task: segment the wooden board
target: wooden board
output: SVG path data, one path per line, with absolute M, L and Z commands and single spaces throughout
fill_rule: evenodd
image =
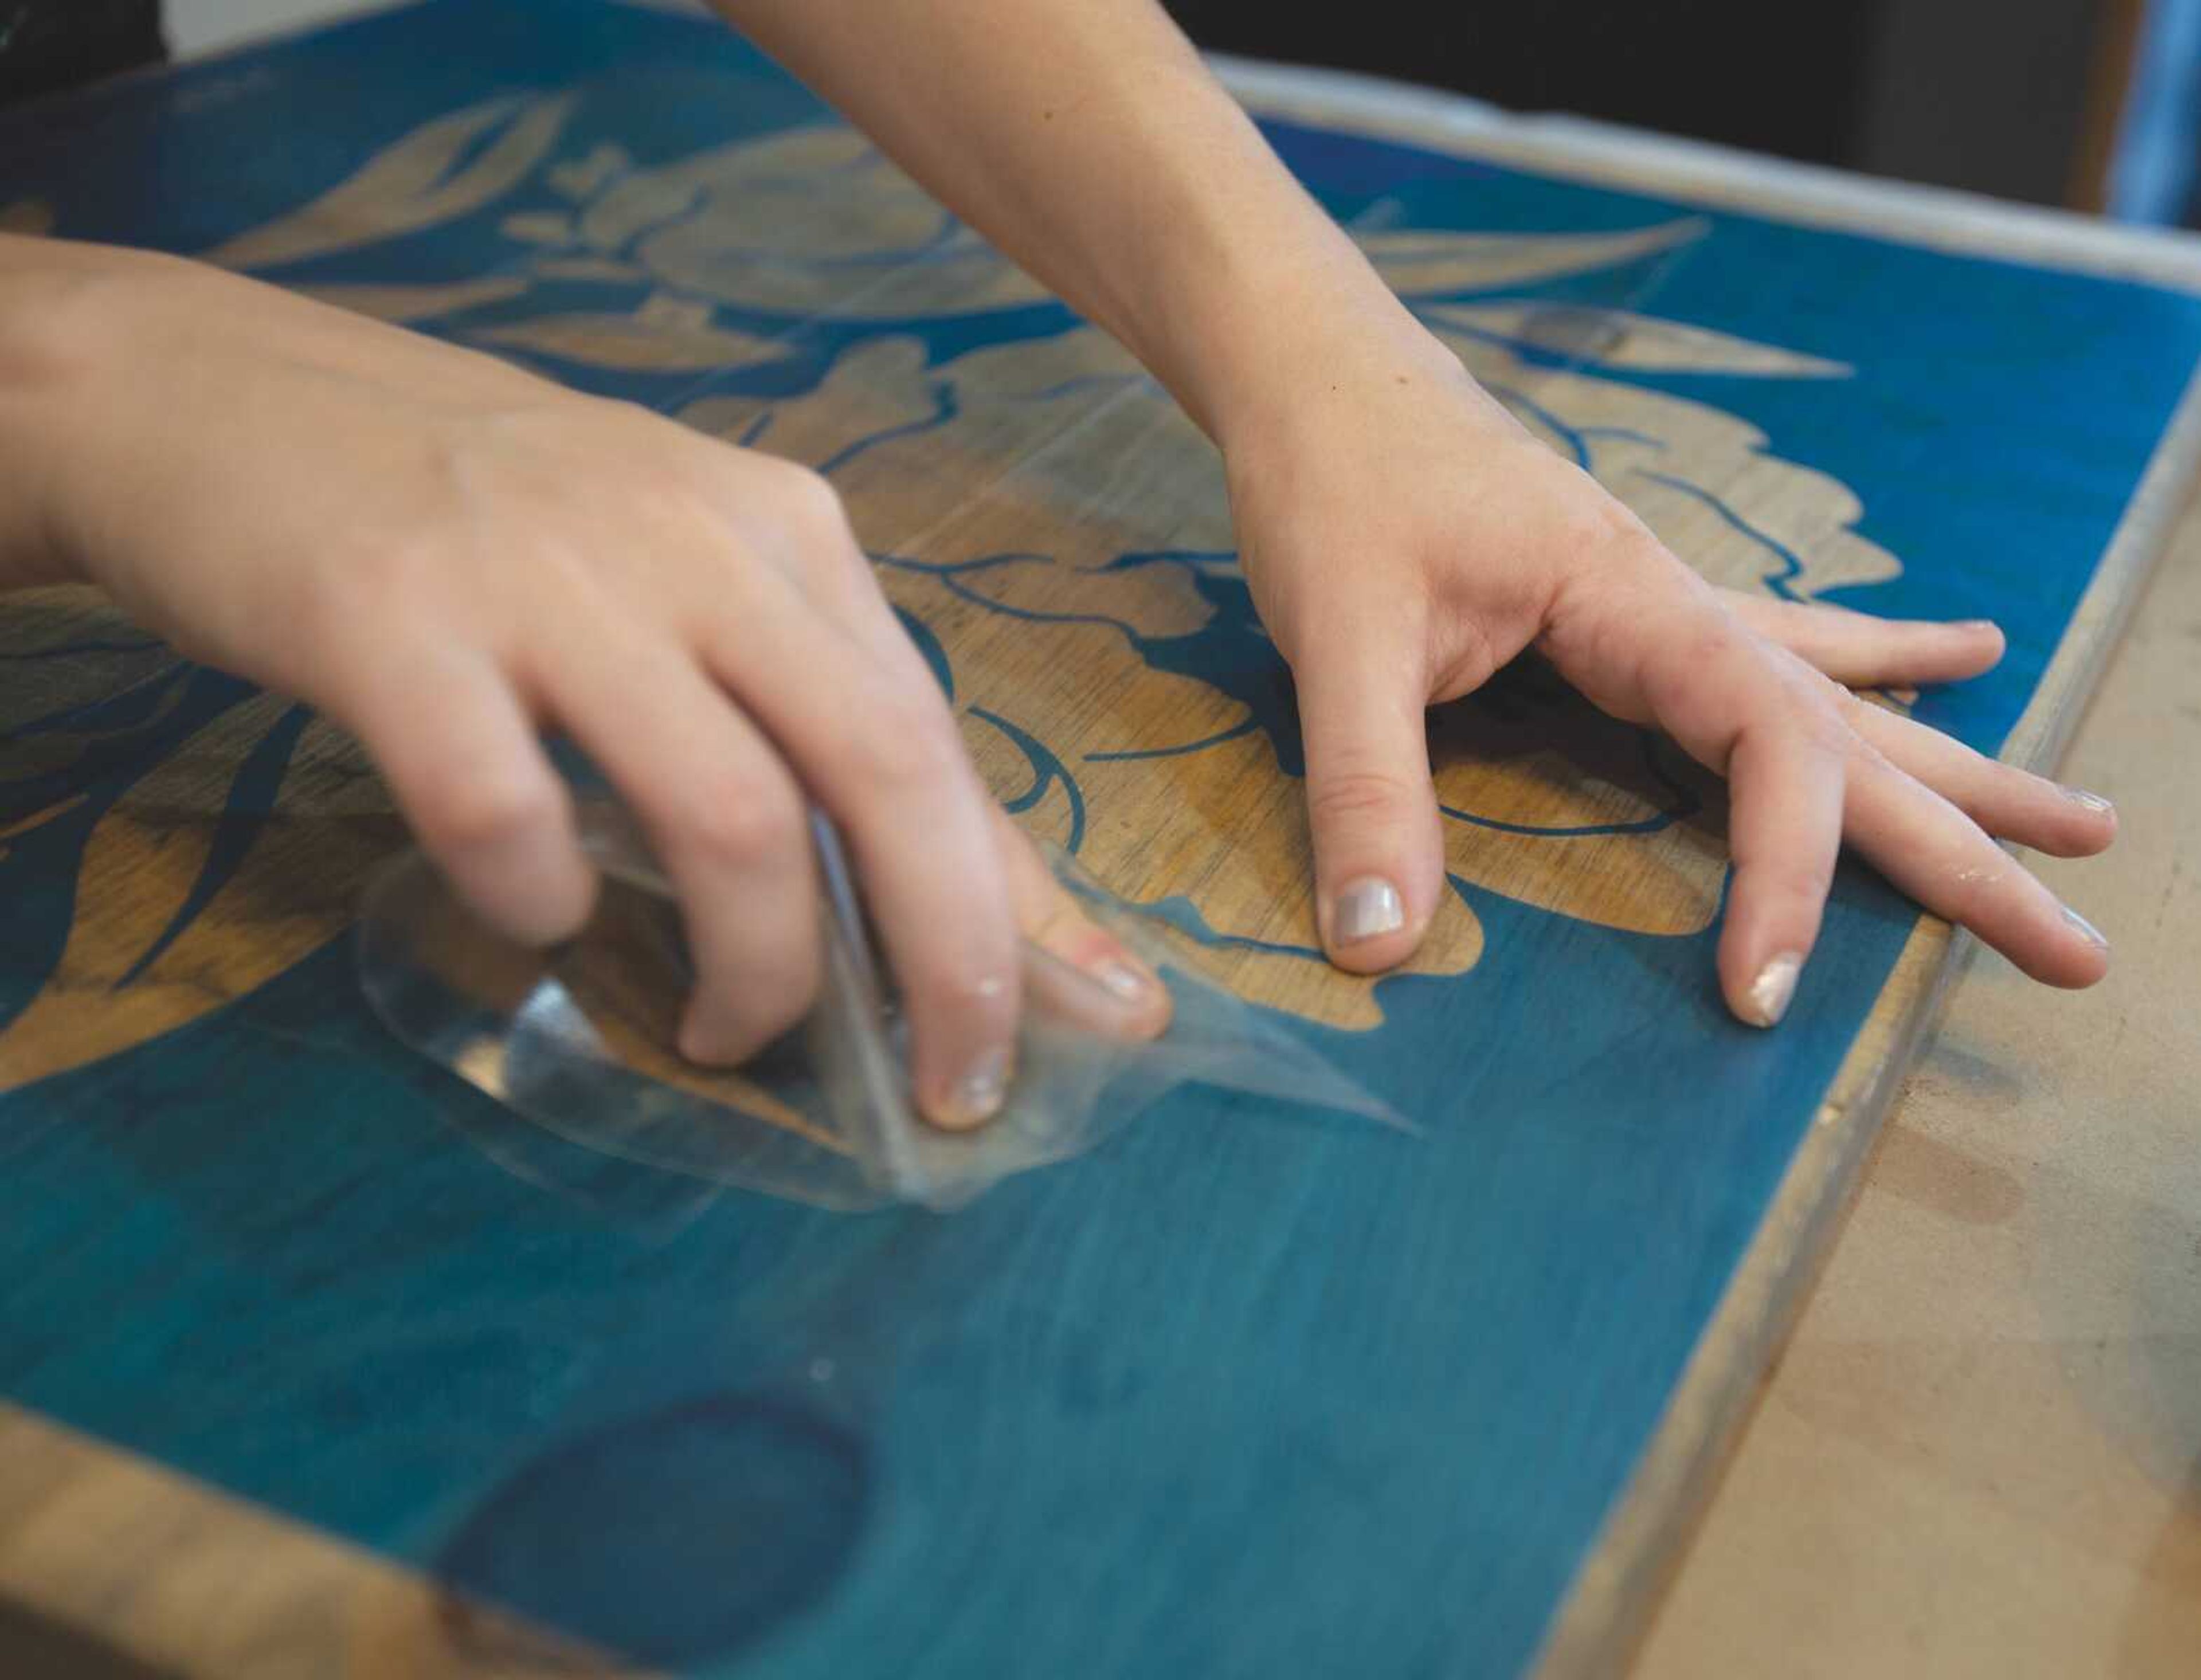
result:
M 437 3 L 54 108 L 1 135 L 0 209 L 14 224 L 185 250 L 478 345 L 829 470 L 1004 799 L 1126 897 L 1161 907 L 1228 978 L 1424 1124 L 1420 1141 L 1214 1101 L 1174 1101 L 1093 1158 L 1007 1184 L 965 1214 L 844 1219 L 731 1193 L 701 1207 L 631 1165 L 530 1154 L 551 1184 L 514 1179 L 469 1143 L 502 1122 L 483 1098 L 403 1055 L 363 1014 L 341 938 L 361 873 L 398 842 L 386 799 L 349 743 L 298 709 L 178 661 L 65 592 L 7 604 L 0 893 L 14 936 L 1 957 L 1 1388 L 21 1405 L 9 1439 L 55 1518 L 0 1536 L 0 1583 L 45 1614 L 179 1668 L 223 1674 L 514 1617 L 649 1665 L 688 1671 L 1578 1671 L 1607 1666 L 1628 1634 L 1817 1249 L 1944 970 L 1948 940 L 1862 871 L 1844 872 L 1809 985 L 1779 1035 L 1734 1028 L 1710 983 L 1723 863 L 1718 796 L 1664 748 L 1519 673 L 1437 721 L 1454 894 L 1414 973 L 1373 985 L 1330 973 L 1312 953 L 1288 687 L 1236 580 L 1213 456 L 1135 367 L 939 214 L 760 61 L 702 24 L 598 4 Z M 2040 758 L 2089 683 L 2191 461 L 2181 398 L 2201 341 L 2187 250 L 1640 146 L 1436 101 L 1240 68 L 1281 150 L 1419 310 L 1552 446 L 1574 451 L 1697 564 L 1723 580 L 1895 612 L 2001 618 L 2013 655 L 1993 678 L 1894 702 L 1981 744 Z M 177 1571 L 221 1541 L 258 1564 L 251 1607 L 210 1630 L 156 1555 L 117 1613 L 111 1509 L 59 1463 L 173 1503 Z M 436 1659 L 457 1669 L 526 1657 L 449 1636 Z M 427 1614 L 444 1596 L 511 1616 Z

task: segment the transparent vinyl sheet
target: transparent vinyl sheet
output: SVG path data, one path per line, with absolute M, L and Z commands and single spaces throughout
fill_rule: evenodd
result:
M 1025 1014 L 1006 1112 L 983 1129 L 949 1134 L 922 1121 L 910 1096 L 901 1019 L 832 829 L 817 819 L 826 974 L 808 1019 L 737 1072 L 700 1069 L 671 1048 L 691 980 L 672 891 L 617 804 L 595 793 L 583 805 L 585 843 L 607 878 L 596 916 L 579 940 L 548 955 L 514 945 L 467 913 L 418 854 L 397 861 L 371 887 L 360 932 L 360 972 L 372 1004 L 402 1039 L 496 1099 L 515 1122 L 472 1135 L 511 1171 L 558 1186 L 549 1137 L 677 1176 L 642 1199 L 677 1217 L 729 1184 L 847 1210 L 907 1201 L 951 1209 L 1004 1177 L 1089 1150 L 1177 1085 L 1194 1084 L 1412 1128 L 1232 985 L 1315 1019 L 1368 1026 L 1367 1013 L 1324 1015 L 1315 993 L 1339 984 L 1306 942 L 1305 849 L 1276 837 L 1298 831 L 1300 787 L 1268 751 L 1235 690 L 1171 673 L 1169 654 L 1216 623 L 1212 590 L 1235 569 L 1229 506 L 1214 453 L 1147 372 L 1090 326 L 937 358 L 913 330 L 924 320 L 1045 297 L 970 236 L 911 241 L 908 228 L 936 228 L 939 209 L 874 158 L 857 201 L 813 190 L 818 164 L 869 156 L 861 140 L 835 126 L 800 130 L 696 163 L 676 200 L 703 208 L 654 236 L 691 294 L 782 314 L 784 326 L 757 338 L 759 358 L 707 372 L 656 402 L 670 418 L 828 473 L 889 598 L 932 660 L 982 770 L 1049 847 L 1058 879 L 1170 984 L 1175 1017 L 1156 1042 L 1111 1036 L 1106 992 L 1035 947 L 1024 951 Z M 1529 310 L 1503 374 L 1527 391 L 1606 351 L 1683 246 L 1576 279 L 1567 303 Z M 1402 245 L 1408 272 L 1450 297 L 1502 283 L 1490 239 L 1376 232 Z M 1094 872 L 1134 900 L 1185 905 L 1212 937 L 1204 945 L 1111 894 L 1071 855 L 1081 848 Z M 1276 664 L 1256 625 L 1227 621 L 1216 659 Z M 756 376 L 813 355 L 826 358 L 811 387 Z
M 995 1122 L 971 1131 L 946 1132 L 919 1117 L 908 1084 L 903 1021 L 872 944 L 835 832 L 821 816 L 813 823 L 826 891 L 820 909 L 826 961 L 819 995 L 807 1019 L 741 1069 L 723 1072 L 686 1063 L 671 1047 L 692 980 L 672 890 L 619 807 L 596 802 L 583 806 L 584 843 L 606 878 L 590 925 L 570 944 L 549 953 L 513 943 L 470 913 L 419 852 L 400 857 L 370 887 L 359 929 L 359 973 L 372 1007 L 402 1040 L 529 1120 L 572 1143 L 714 1184 L 731 1184 L 848 1212 L 901 1202 L 951 1210 L 1005 1177 L 1087 1151 L 1180 1084 L 1328 1108 L 1403 1129 L 1405 1122 L 1292 1035 L 1200 973 L 1176 940 L 1107 899 L 1064 853 L 1051 857 L 1059 877 L 1094 916 L 1165 977 L 1175 1007 L 1161 1037 L 1141 1043 L 1109 1031 L 1122 1007 L 1084 976 L 1029 943 L 1024 947 L 1025 1011 L 1008 1101 Z

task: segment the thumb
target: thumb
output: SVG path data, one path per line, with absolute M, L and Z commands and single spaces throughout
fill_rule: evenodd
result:
M 1318 921 L 1324 948 L 1336 966 L 1357 972 L 1378 972 L 1406 960 L 1418 944 L 1442 890 L 1443 846 L 1426 740 L 1426 684 L 1419 661 L 1404 656 L 1388 637 L 1332 641 L 1294 672 L 1306 765 L 1306 792 L 1315 857 Z

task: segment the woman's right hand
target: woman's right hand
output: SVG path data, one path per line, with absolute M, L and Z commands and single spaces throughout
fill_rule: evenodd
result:
M 9 497 L 31 512 L 3 537 L 0 579 L 88 579 L 186 655 L 303 698 L 361 737 L 426 849 L 472 906 L 515 937 L 543 944 L 572 935 L 590 913 L 596 881 L 539 731 L 569 735 L 620 790 L 679 890 L 699 977 L 679 1048 L 696 1060 L 736 1062 L 801 1017 L 819 984 L 818 888 L 805 803 L 814 799 L 842 828 L 912 1020 L 919 1105 L 940 1125 L 977 1125 L 1001 1106 L 1019 1014 L 1020 932 L 1135 1004 L 1142 1031 L 1159 1031 L 1168 1003 L 1159 978 L 1079 911 L 979 783 L 941 691 L 878 589 L 830 485 L 808 469 L 708 439 L 638 408 L 575 394 L 502 362 L 232 276 L 166 257 L 38 241 L 0 239 L 0 430 Z

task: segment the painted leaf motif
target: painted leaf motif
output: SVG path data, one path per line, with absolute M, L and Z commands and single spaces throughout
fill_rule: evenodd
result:
M 8 749 L 0 761 L 0 790 L 31 771 L 32 741 L 42 735 L 59 735 L 64 720 L 102 699 L 125 690 L 176 664 L 173 653 L 123 620 L 99 591 L 84 586 L 59 586 L 19 591 L 8 596 L 0 637 L 0 740 Z
M 1685 218 L 1617 233 L 1577 234 L 1466 233 L 1433 230 L 1360 231 L 1355 239 L 1393 290 L 1409 299 L 1522 285 L 1611 268 L 1690 246 L 1708 233 L 1710 225 L 1700 218 Z
M 708 307 L 661 297 L 651 300 L 631 315 L 606 313 L 543 314 L 515 323 L 473 330 L 468 335 L 473 342 L 526 350 L 581 366 L 652 371 L 702 373 L 756 359 L 769 353 L 771 341 L 712 323 Z
M 1701 328 L 1612 309 L 1530 299 L 1500 299 L 1485 303 L 1425 305 L 1421 312 L 1430 323 L 1558 359 L 1567 365 L 1663 373 L 1685 372 L 1783 378 L 1840 378 L 1854 371 L 1846 365 Z
M 375 156 L 350 177 L 292 214 L 238 237 L 202 255 L 208 261 L 238 269 L 265 268 L 354 249 L 424 229 L 478 210 L 515 187 L 552 150 L 575 102 L 569 97 L 509 97 L 487 101 L 431 121 Z
M 435 320 L 487 304 L 505 302 L 525 295 L 530 282 L 519 277 L 491 277 L 477 280 L 422 285 L 331 284 L 299 289 L 321 302 L 389 321 L 405 324 Z
M 795 129 L 701 152 L 654 169 L 633 170 L 623 156 L 598 155 L 559 168 L 555 185 L 582 206 L 575 223 L 580 248 L 634 263 L 660 285 L 738 308 L 869 321 L 901 320 L 1042 303 L 1050 296 L 1035 280 L 970 232 L 852 128 L 830 124 Z M 1488 234 L 1434 230 L 1370 230 L 1356 235 L 1381 273 L 1402 294 L 1433 297 L 1517 285 L 1628 264 L 1684 248 L 1703 237 L 1710 224 L 1693 216 L 1611 234 Z M 526 244 L 555 244 L 551 221 L 533 215 L 514 236 Z
M 348 925 L 364 872 L 396 844 L 401 831 L 383 789 L 349 738 L 276 697 L 262 696 L 223 713 L 142 777 L 100 818 L 84 851 L 76 883 L 76 911 L 58 966 L 28 1006 L 0 1031 L 0 1091 L 90 1063 L 180 1025 L 255 989 L 320 947 Z
M 1828 590 L 1884 582 L 1901 574 L 1899 561 L 1853 529 L 1864 509 L 1853 492 L 1834 476 L 1770 454 L 1758 428 L 1710 404 L 1525 360 L 1505 347 L 1437 322 L 1431 324 L 1477 379 L 1532 432 L 1582 465 L 1640 515 L 1665 544 L 1714 583 L 1807 600 Z

